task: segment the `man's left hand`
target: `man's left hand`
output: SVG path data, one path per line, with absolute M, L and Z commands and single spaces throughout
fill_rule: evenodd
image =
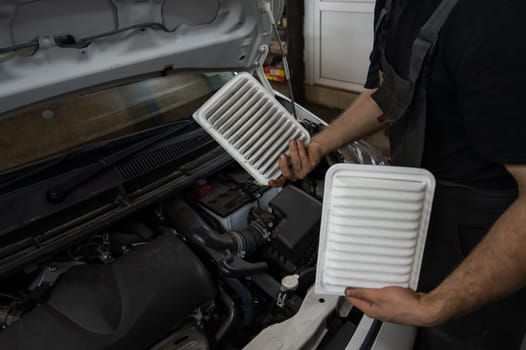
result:
M 424 293 L 418 293 L 408 288 L 396 287 L 387 287 L 382 289 L 348 288 L 344 291 L 347 300 L 362 311 L 368 316 L 372 318 L 388 322 L 427 327 L 435 325 L 443 321 L 441 318 L 441 309 L 440 303 Z

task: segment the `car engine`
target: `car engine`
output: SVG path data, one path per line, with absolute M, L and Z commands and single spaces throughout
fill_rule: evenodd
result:
M 0 348 L 13 349 L 53 348 L 60 349 L 240 349 L 265 327 L 292 317 L 299 309 L 308 289 L 314 282 L 318 234 L 321 217 L 321 202 L 312 194 L 290 184 L 281 190 L 258 186 L 240 167 L 233 166 L 199 181 L 188 188 L 88 237 L 59 253 L 31 265 L 1 281 L 0 294 Z

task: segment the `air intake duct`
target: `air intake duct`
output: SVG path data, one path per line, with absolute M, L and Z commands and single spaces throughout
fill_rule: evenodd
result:
M 265 243 L 265 239 L 258 230 L 251 229 L 235 232 L 230 232 L 222 234 L 210 227 L 196 211 L 192 208 L 180 197 L 176 197 L 171 201 L 169 201 L 166 207 L 166 212 L 174 227 L 177 231 L 184 234 L 193 243 L 204 248 L 212 249 L 218 251 L 228 250 L 233 253 L 242 257 L 249 256 Z

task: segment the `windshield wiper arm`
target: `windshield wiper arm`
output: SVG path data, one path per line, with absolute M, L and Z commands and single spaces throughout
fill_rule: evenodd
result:
M 177 127 L 137 143 L 134 145 L 101 159 L 85 168 L 82 173 L 48 189 L 47 194 L 48 201 L 55 203 L 63 201 L 68 195 L 72 191 L 80 185 L 94 177 L 101 172 L 118 163 L 149 146 L 183 130 L 185 128 L 191 125 L 191 121 L 189 121 Z

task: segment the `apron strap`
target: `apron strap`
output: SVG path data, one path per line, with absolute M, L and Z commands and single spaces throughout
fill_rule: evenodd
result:
M 386 0 L 386 1 L 377 19 L 374 30 L 375 36 L 376 37 L 378 36 L 380 31 L 381 31 L 381 26 L 383 23 L 387 15 L 391 12 L 393 0 Z
M 411 54 L 409 72 L 409 81 L 415 85 L 420 76 L 428 54 L 436 44 L 441 30 L 448 18 L 450 14 L 457 4 L 459 0 L 443 0 L 434 13 L 421 29 L 413 45 Z
M 429 59 L 433 54 L 442 28 L 459 0 L 443 0 L 431 16 L 421 28 L 412 47 L 409 63 L 409 73 L 407 79 L 401 78 L 392 65 L 388 62 L 385 51 L 385 41 L 383 37 L 384 31 L 382 25 L 392 6 L 394 0 L 387 0 L 379 15 L 375 28 L 375 40 L 379 47 L 382 60 L 381 64 L 384 75 L 384 81 L 382 85 L 372 96 L 385 113 L 390 124 L 389 131 L 389 136 L 392 145 L 391 154 L 394 164 L 417 167 L 421 165 L 425 140 L 427 104 L 427 86 L 431 68 Z
M 382 35 L 383 29 L 383 25 L 389 13 L 391 12 L 393 0 L 386 0 L 382 9 L 381 9 L 375 24 L 374 28 L 373 49 L 371 53 L 370 59 L 373 60 L 373 56 L 378 49 L 377 48 L 381 41 L 380 39 Z

